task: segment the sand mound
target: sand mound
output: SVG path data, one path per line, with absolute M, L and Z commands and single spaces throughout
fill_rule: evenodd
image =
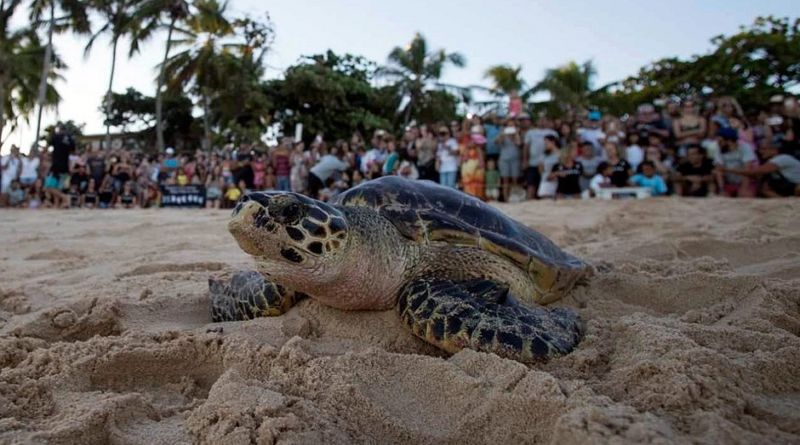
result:
M 14 223 L 4 222 L 0 242 L 9 247 L 0 265 L 5 280 L 0 284 L 0 442 L 5 443 L 410 443 L 797 443 L 800 439 L 800 231 L 795 224 L 800 202 L 665 199 L 639 202 L 532 203 L 502 206 L 503 211 L 538 228 L 597 267 L 597 275 L 559 304 L 571 306 L 587 321 L 587 336 L 573 354 L 533 367 L 467 350 L 450 357 L 407 334 L 392 311 L 347 313 L 306 300 L 282 317 L 210 325 L 207 277 L 250 266 L 224 230 L 225 214 L 170 211 L 103 212 L 102 223 L 86 218 L 86 212 L 15 212 Z M 42 218 L 58 218 L 61 224 L 44 234 L 34 229 Z

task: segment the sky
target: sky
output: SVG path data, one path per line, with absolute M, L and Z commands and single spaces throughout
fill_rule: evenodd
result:
M 229 11 L 258 17 L 268 12 L 275 26 L 275 42 L 266 59 L 268 79 L 277 77 L 302 55 L 318 54 L 330 49 L 338 53 L 353 53 L 383 64 L 392 47 L 406 45 L 418 31 L 425 36 L 430 48 L 461 52 L 467 60 L 466 68 L 447 68 L 442 81 L 459 85 L 489 84 L 483 74 L 489 66 L 504 63 L 523 66 L 523 78 L 531 84 L 539 80 L 546 70 L 571 61 L 593 60 L 598 71 L 597 86 L 635 74 L 641 66 L 664 57 L 688 57 L 706 52 L 711 47 L 710 38 L 720 34 L 731 34 L 760 15 L 797 17 L 799 0 L 682 0 L 660 1 L 616 0 L 601 2 L 586 0 L 493 0 L 412 0 L 394 1 L 356 0 L 229 0 Z M 111 56 L 108 40 L 99 40 L 87 59 L 82 55 L 86 38 L 64 35 L 56 37 L 56 49 L 68 66 L 63 80 L 56 85 L 63 99 L 56 112 L 46 113 L 43 126 L 69 118 L 85 125 L 84 132 L 88 134 L 104 132 L 99 105 L 107 87 Z M 148 95 L 154 95 L 157 65 L 163 56 L 166 32 L 143 46 L 140 54 L 128 59 L 126 44 L 121 45 L 113 89 L 120 92 L 131 86 Z M 24 126 L 10 136 L 2 152 L 13 142 L 26 150 L 33 141 L 35 130 Z

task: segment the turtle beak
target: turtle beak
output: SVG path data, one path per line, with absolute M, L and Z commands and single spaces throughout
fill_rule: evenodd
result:
M 267 211 L 265 207 L 255 200 L 246 199 L 246 195 L 236 206 L 232 216 L 228 223 L 228 229 L 235 239 L 243 251 L 251 255 L 258 255 L 262 252 L 258 245 L 258 222 L 262 219 L 266 218 Z

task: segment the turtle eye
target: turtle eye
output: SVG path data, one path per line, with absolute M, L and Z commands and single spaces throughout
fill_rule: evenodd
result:
M 298 203 L 292 202 L 287 205 L 281 209 L 279 215 L 277 219 L 281 222 L 285 224 L 292 224 L 298 221 L 303 215 L 303 207 Z

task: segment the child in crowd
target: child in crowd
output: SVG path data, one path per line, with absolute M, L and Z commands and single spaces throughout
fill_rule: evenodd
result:
M 649 188 L 652 196 L 660 196 L 667 193 L 667 187 L 665 182 L 662 177 L 657 174 L 655 164 L 651 161 L 643 161 L 640 166 L 641 168 L 641 173 L 634 175 L 631 179 L 631 183 L 636 186 Z
M 264 190 L 277 190 L 277 177 L 275 174 L 274 166 L 270 165 L 266 165 L 266 167 L 263 178 L 262 184 Z M 255 188 L 258 189 L 258 187 Z
M 613 173 L 613 166 L 607 162 L 603 161 L 598 165 L 596 174 L 592 178 L 589 185 L 589 189 L 592 196 L 597 196 L 600 192 L 601 189 L 605 188 L 614 187 L 610 180 Z
M 45 199 L 45 194 L 43 186 L 43 182 L 41 178 L 37 178 L 27 191 L 26 201 L 27 199 L 28 208 L 35 209 L 41 207 L 49 207 Z
M 71 182 L 68 194 L 69 207 L 74 208 L 78 208 L 82 207 L 82 197 L 80 192 L 78 189 L 78 184 L 74 182 Z
M 351 187 L 354 187 L 359 185 L 365 182 L 365 179 L 363 175 L 360 170 L 356 169 L 352 171 L 351 183 Z
M 138 203 L 138 199 L 132 189 L 131 181 L 126 181 L 123 185 L 122 191 L 118 196 L 116 202 L 117 206 L 128 209 L 136 207 Z
M 488 158 L 487 163 L 487 167 L 485 175 L 485 190 L 487 201 L 495 201 L 499 199 L 500 189 L 500 174 L 497 168 L 496 160 L 493 158 Z
M 319 192 L 319 200 L 325 202 L 329 201 L 334 195 L 335 191 L 334 184 L 335 184 L 335 180 L 332 176 L 325 181 L 325 186 Z
M 20 208 L 25 207 L 25 191 L 22 189 L 20 181 L 16 180 L 12 180 L 10 187 L 9 194 L 8 192 L 9 204 L 10 206 Z
M 85 208 L 93 208 L 97 207 L 98 203 L 98 194 L 96 188 L 96 183 L 94 178 L 90 178 L 88 182 L 86 191 L 83 197 L 83 202 L 82 206 Z
M 206 200 L 206 208 L 220 208 L 222 195 L 222 191 L 224 188 L 224 180 L 221 176 L 216 176 L 212 173 L 207 177 Z
M 246 187 L 245 183 L 242 179 L 237 186 L 229 186 L 225 194 L 225 207 L 230 208 L 234 206 L 239 199 L 245 192 Z

